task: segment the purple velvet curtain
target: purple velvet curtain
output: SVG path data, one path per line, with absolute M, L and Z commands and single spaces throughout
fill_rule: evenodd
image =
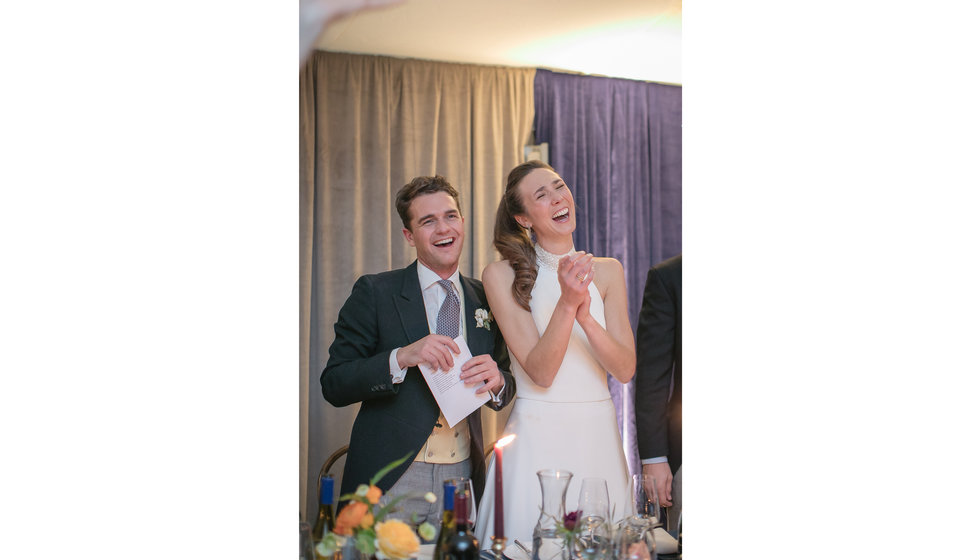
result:
M 630 320 L 635 332 L 647 271 L 652 265 L 681 252 L 681 87 L 629 80 L 566 74 L 538 69 L 534 82 L 535 126 L 536 141 L 549 143 L 549 163 L 565 180 L 574 194 L 577 210 L 576 249 L 619 259 L 625 270 Z M 631 472 L 639 472 L 633 409 L 633 383 L 624 386 L 610 376 L 609 387 L 618 411 Z

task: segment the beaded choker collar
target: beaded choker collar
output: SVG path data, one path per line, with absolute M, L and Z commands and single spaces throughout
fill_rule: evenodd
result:
M 538 260 L 548 268 L 557 272 L 559 260 L 566 255 L 573 254 L 575 251 L 574 247 L 568 252 L 560 255 L 548 252 L 539 245 L 535 243 L 534 247 Z

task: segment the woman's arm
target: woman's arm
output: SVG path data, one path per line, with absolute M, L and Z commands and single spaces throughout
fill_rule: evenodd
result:
M 510 290 L 515 274 L 507 261 L 500 261 L 490 264 L 484 271 L 482 277 L 487 298 L 497 323 L 512 354 L 518 361 L 534 383 L 542 387 L 550 387 L 565 356 L 577 309 L 588 294 L 582 287 L 588 285 L 574 279 L 577 274 L 586 274 L 591 266 L 591 255 L 580 254 L 573 258 L 563 258 L 559 265 L 559 281 L 562 286 L 562 293 L 544 333 L 539 336 L 531 314 L 517 303 Z M 571 285 L 570 279 L 581 286 Z
M 616 259 L 608 258 L 595 259 L 595 282 L 604 302 L 605 330 L 588 312 L 589 301 L 584 302 L 577 310 L 576 317 L 586 334 L 596 356 L 603 367 L 621 383 L 629 383 L 635 372 L 636 358 L 633 334 L 628 318 L 626 290 L 623 267 Z

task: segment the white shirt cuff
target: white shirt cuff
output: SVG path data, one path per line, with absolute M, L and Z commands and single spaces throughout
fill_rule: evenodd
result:
M 407 374 L 407 368 L 399 368 L 396 355 L 399 348 L 395 348 L 390 354 L 389 361 L 389 368 L 393 384 L 399 384 L 403 382 L 405 377 Z
M 663 463 L 667 462 L 667 456 L 662 456 L 654 458 L 646 459 L 642 459 L 640 464 L 652 464 Z
M 502 404 L 502 396 L 506 388 L 506 379 L 504 379 L 504 383 L 500 390 L 495 395 L 492 390 L 488 391 L 489 394 L 493 403 L 498 406 Z

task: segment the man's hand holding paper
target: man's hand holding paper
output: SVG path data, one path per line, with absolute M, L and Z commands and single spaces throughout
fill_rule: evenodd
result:
M 405 347 L 400 348 L 396 354 L 399 368 L 404 368 L 425 365 L 434 370 L 439 369 L 447 371 L 453 367 L 453 356 L 454 352 L 458 354 L 460 350 L 455 341 L 447 336 L 436 334 L 430 334 Z
M 499 390 L 504 382 L 495 362 L 490 356 L 485 354 L 474 358 L 464 340 L 461 335 L 452 341 L 459 350 L 452 358 L 450 370 L 435 369 L 424 362 L 417 364 L 441 410 L 451 427 L 490 400 L 489 389 Z
M 476 393 L 481 394 L 490 391 L 496 393 L 503 387 L 504 381 L 503 377 L 494 359 L 488 354 L 484 354 L 472 358 L 462 366 L 460 376 L 467 387 L 477 387 Z

